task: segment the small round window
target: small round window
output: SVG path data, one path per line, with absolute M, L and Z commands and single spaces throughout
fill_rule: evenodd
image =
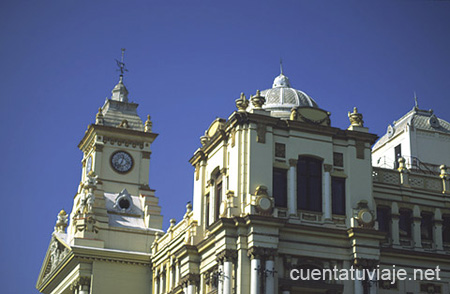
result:
M 118 204 L 120 208 L 121 209 L 128 209 L 130 206 L 130 201 L 126 198 L 125 197 L 120 199 L 119 198 Z

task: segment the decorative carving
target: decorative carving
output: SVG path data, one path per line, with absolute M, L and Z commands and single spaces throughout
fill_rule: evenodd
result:
M 342 167 L 344 166 L 343 157 L 343 153 L 335 152 L 333 154 L 333 165 L 337 167 Z
M 256 247 L 252 247 L 248 250 L 247 255 L 252 259 L 273 259 L 276 254 L 277 250 L 273 248 Z
M 225 261 L 228 261 L 235 262 L 237 258 L 237 251 L 233 249 L 225 249 L 216 255 L 218 261 L 221 263 Z
M 115 203 L 113 207 L 114 208 L 119 211 L 122 212 L 127 212 L 131 211 L 132 207 L 132 200 L 131 196 L 127 190 L 128 189 L 123 189 L 118 195 L 115 200 Z
M 363 116 L 360 112 L 359 114 L 358 111 L 356 107 L 354 107 L 353 112 L 353 113 L 348 112 L 348 116 L 351 124 L 351 126 L 363 127 L 364 125 Z
M 68 224 L 68 216 L 65 210 L 61 210 L 58 215 L 57 217 L 57 221 L 54 229 L 56 233 L 57 232 L 63 233 Z
M 355 217 L 360 227 L 369 229 L 373 229 L 374 227 L 375 220 L 374 213 L 373 211 L 369 210 L 368 204 L 366 200 L 362 200 L 358 202 L 357 207 L 354 211 Z
M 142 151 L 142 158 L 145 159 L 150 159 L 151 153 L 151 152 L 146 151 Z
M 152 123 L 150 115 L 147 115 L 147 121 L 145 122 L 144 131 L 150 133 L 151 133 L 152 129 Z
M 255 109 L 262 109 L 262 107 L 265 102 L 265 97 L 261 96 L 260 92 L 261 91 L 257 90 L 255 95 L 251 97 L 251 101 Z
M 298 162 L 298 160 L 296 159 L 289 159 L 289 165 L 292 167 L 296 167 Z
M 245 112 L 249 104 L 249 102 L 246 98 L 244 94 L 245 93 L 241 93 L 240 98 L 235 100 L 236 106 L 238 110 L 238 112 Z
M 438 285 L 430 283 L 429 283 L 420 284 L 420 292 L 430 293 L 437 294 L 442 293 L 442 290 L 441 285 Z
M 270 215 L 272 212 L 273 208 L 273 204 L 272 200 L 269 196 L 268 194 L 268 190 L 266 186 L 261 185 L 256 188 L 256 193 L 255 191 L 256 199 L 256 210 L 261 214 L 266 215 Z
M 49 260 L 46 271 L 44 275 L 44 279 L 46 277 L 53 272 L 62 261 L 67 255 L 69 253 L 69 249 L 62 244 L 54 237 L 53 238 L 50 245 L 49 252 L 50 257 Z
M 236 131 L 234 128 L 231 132 L 231 147 L 234 147 L 235 146 L 236 136 Z
M 275 143 L 275 157 L 284 158 L 285 158 L 286 154 L 286 145 L 282 143 Z
M 126 147 L 129 147 L 130 145 L 134 148 L 136 148 L 137 145 L 141 149 L 145 148 L 144 147 L 144 142 L 135 141 L 131 141 L 115 138 L 108 137 L 104 136 L 103 139 L 103 143 L 105 144 L 109 142 L 112 145 L 116 144 L 115 143 L 123 145 Z
M 180 282 L 183 286 L 194 285 L 198 284 L 198 283 L 200 280 L 200 276 L 201 275 L 197 274 L 190 273 L 188 274 L 182 278 L 181 278 Z
M 266 141 L 266 125 L 264 124 L 259 123 L 257 126 L 257 142 L 260 143 L 265 143 Z
M 205 131 L 205 135 L 204 135 L 200 137 L 200 141 L 203 147 L 204 146 L 208 144 L 206 143 L 208 143 L 210 139 L 207 135 L 207 131 Z
M 355 268 L 362 269 L 372 269 L 376 268 L 379 263 L 379 261 L 374 259 L 359 258 L 355 258 L 353 261 L 353 266 L 354 264 Z
M 329 164 L 324 164 L 324 171 L 327 172 L 331 172 L 333 166 Z
M 120 128 L 129 128 L 129 124 L 127 120 L 125 119 L 123 120 L 122 120 L 120 124 L 117 126 Z
M 70 286 L 70 290 L 75 292 L 78 293 L 82 293 L 83 289 L 87 294 L 89 292 L 90 282 L 90 277 L 78 277 Z
M 99 144 L 95 144 L 93 147 L 93 150 L 97 152 L 102 152 L 103 150 L 103 145 Z

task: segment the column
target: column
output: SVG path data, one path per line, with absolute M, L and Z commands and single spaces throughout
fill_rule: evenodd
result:
M 266 261 L 265 264 L 266 273 L 265 278 L 265 294 L 273 294 L 275 293 L 274 284 L 274 274 L 275 276 L 274 267 L 274 259 L 273 261 L 274 256 L 272 255 L 270 256 L 268 256 Z
M 194 284 L 190 282 L 189 281 L 189 285 L 187 287 L 187 294 L 195 294 L 196 287 L 195 284 Z
M 420 210 L 418 206 L 416 204 L 413 209 L 413 242 L 414 242 L 413 246 L 417 248 L 421 248 L 422 247 L 421 240 L 421 219 Z
M 289 216 L 297 216 L 297 206 L 296 179 L 297 159 L 289 159 L 289 164 L 290 166 L 288 172 L 288 212 Z
M 436 250 L 443 250 L 443 239 L 442 224 L 443 222 L 441 212 L 439 208 L 436 208 L 434 214 L 434 223 L 433 240 Z
M 324 219 L 327 220 L 332 220 L 332 203 L 331 184 L 331 177 L 330 173 L 332 168 L 332 165 L 326 164 L 324 164 L 324 214 Z
M 155 272 L 154 283 L 154 293 L 159 294 L 159 277 L 157 272 Z
M 260 286 L 259 274 L 260 266 L 260 259 L 256 258 L 253 258 L 251 261 L 251 286 L 250 293 L 253 294 L 259 294 Z
M 290 294 L 290 287 L 288 286 L 283 285 L 281 288 L 281 293 L 284 294 Z
M 255 247 L 253 247 L 248 250 L 248 256 L 249 256 L 251 260 L 250 265 L 250 294 L 262 294 L 260 293 L 261 285 L 260 277 L 261 267 L 261 255 L 264 251 L 263 248 Z
M 89 294 L 89 286 L 87 285 L 80 285 L 80 289 L 78 293 L 79 294 Z
M 361 279 L 362 279 L 363 274 L 361 269 L 356 269 L 355 272 L 354 289 L 355 290 L 354 292 L 355 294 L 357 293 L 362 294 L 364 293 L 362 281 Z
M 231 294 L 232 286 L 232 269 L 233 265 L 231 261 L 230 260 L 226 260 L 223 265 L 224 270 L 223 283 L 223 294 Z
M 223 278 L 224 272 L 224 267 L 222 261 L 218 261 L 220 262 L 218 269 L 219 274 L 218 285 L 218 294 L 223 294 L 223 284 L 224 276 Z
M 378 283 L 376 283 L 377 279 L 377 278 L 375 275 L 372 280 L 370 282 L 370 293 L 368 294 L 377 294 L 378 292 Z
M 399 211 L 398 206 L 396 202 L 393 202 L 391 208 L 391 232 L 392 244 L 395 245 L 400 245 L 399 232 Z

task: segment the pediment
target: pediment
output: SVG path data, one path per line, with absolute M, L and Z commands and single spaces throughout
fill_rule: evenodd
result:
M 44 259 L 38 279 L 37 284 L 38 289 L 45 283 L 51 279 L 52 277 L 65 262 L 68 258 L 70 254 L 68 254 L 72 251 L 70 247 L 64 240 L 63 236 L 59 236 L 58 233 L 53 233 L 51 240 Z

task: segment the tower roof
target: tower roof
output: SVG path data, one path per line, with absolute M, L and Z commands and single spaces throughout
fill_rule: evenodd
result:
M 272 88 L 261 91 L 261 95 L 265 97 L 266 101 L 262 108 L 271 111 L 271 115 L 277 117 L 288 118 L 290 114 L 293 107 L 309 107 L 318 108 L 318 106 L 314 99 L 304 92 L 291 87 L 289 79 L 282 71 L 274 80 L 273 83 Z
M 397 134 L 403 131 L 408 127 L 413 130 L 418 130 L 432 132 L 436 132 L 445 134 L 450 135 L 450 123 L 442 119 L 437 117 L 432 110 L 424 110 L 420 109 L 416 104 L 411 110 L 404 115 L 398 120 L 393 122 L 393 124 L 389 125 L 386 134 L 381 137 L 376 143 L 373 148 L 373 150 L 377 149 L 388 141 L 392 138 Z
M 124 102 L 128 102 L 128 91 L 123 82 L 123 75 L 120 75 L 119 81 L 117 85 L 113 88 L 112 93 L 111 99 L 117 101 Z

